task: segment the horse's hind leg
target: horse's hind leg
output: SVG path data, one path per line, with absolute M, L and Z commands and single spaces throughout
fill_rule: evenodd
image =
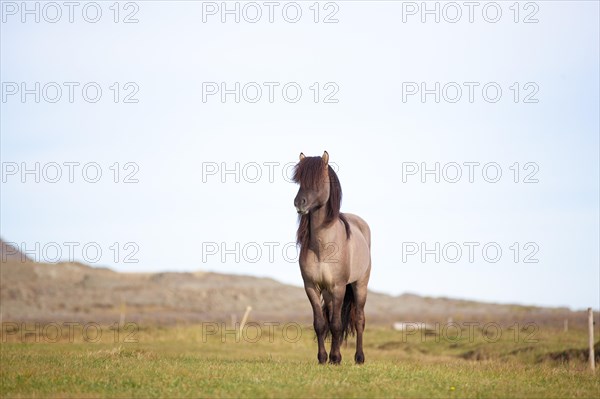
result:
M 352 284 L 352 287 L 356 304 L 356 322 L 355 326 L 356 330 L 356 345 L 355 362 L 358 364 L 363 364 L 365 359 L 363 349 L 363 334 L 365 326 L 365 319 L 364 308 L 366 303 L 367 293 L 367 288 L 370 271 L 370 266 L 369 269 L 365 276 L 356 282 Z
M 313 317 L 314 321 L 313 324 L 317 337 L 318 343 L 318 360 L 320 364 L 324 364 L 327 360 L 327 353 L 325 347 L 325 338 L 328 328 L 328 323 L 323 313 L 321 305 L 321 294 L 313 284 L 305 284 L 305 290 L 313 310 Z

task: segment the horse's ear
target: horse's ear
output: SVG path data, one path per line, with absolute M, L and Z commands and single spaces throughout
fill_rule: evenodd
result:
M 301 152 L 299 156 L 299 160 L 302 161 L 305 157 L 305 155 Z
M 327 151 L 324 151 L 322 158 L 325 164 L 328 165 L 329 157 L 329 155 Z

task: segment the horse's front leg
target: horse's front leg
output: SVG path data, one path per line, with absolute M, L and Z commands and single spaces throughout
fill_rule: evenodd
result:
M 329 328 L 327 319 L 325 317 L 321 305 L 321 298 L 320 293 L 314 284 L 305 284 L 305 290 L 311 304 L 313 311 L 313 325 L 317 336 L 318 344 L 318 360 L 320 364 L 324 364 L 327 360 L 327 353 L 325 347 L 325 337 Z
M 341 314 L 342 307 L 346 289 L 346 285 L 341 285 L 335 287 L 332 291 L 332 299 L 333 303 L 332 310 L 330 327 L 332 338 L 332 342 L 330 354 L 330 363 L 335 364 L 339 364 L 342 358 L 340 348 L 343 336 Z

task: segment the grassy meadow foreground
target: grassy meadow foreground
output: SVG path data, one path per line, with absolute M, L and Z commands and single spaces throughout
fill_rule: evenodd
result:
M 353 342 L 342 348 L 342 366 L 318 366 L 316 359 L 316 342 L 311 328 L 305 327 L 299 335 L 295 325 L 273 327 L 263 324 L 260 336 L 257 326 L 250 325 L 237 343 L 235 333 L 213 324 L 175 327 L 141 327 L 134 332 L 133 325 L 118 333 L 106 325 L 100 337 L 95 327 L 82 331 L 81 327 L 62 327 L 62 337 L 57 337 L 58 327 L 53 326 L 31 333 L 4 326 L 2 330 L 0 392 L 2 397 L 398 397 L 440 397 L 445 398 L 488 397 L 597 397 L 600 393 L 600 376 L 589 372 L 584 358 L 576 349 L 585 348 L 586 335 L 584 330 L 559 331 L 539 329 L 531 336 L 532 330 L 502 328 L 502 337 L 488 330 L 487 335 L 478 327 L 468 327 L 443 334 L 409 334 L 382 327 L 368 327 L 365 336 L 366 365 L 353 365 Z

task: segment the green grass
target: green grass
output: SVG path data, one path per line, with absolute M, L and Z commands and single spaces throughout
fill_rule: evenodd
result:
M 561 363 L 546 359 L 548 353 L 585 347 L 586 336 L 584 331 L 561 332 L 539 330 L 535 335 L 536 342 L 524 342 L 524 335 L 519 335 L 517 343 L 512 330 L 504 330 L 503 336 L 495 342 L 487 342 L 479 329 L 475 330 L 474 339 L 470 343 L 465 330 L 461 340 L 440 339 L 438 343 L 433 336 L 409 336 L 381 327 L 367 328 L 365 339 L 366 365 L 353 365 L 354 342 L 342 348 L 343 361 L 341 366 L 318 366 L 316 359 L 316 343 L 311 329 L 304 330 L 299 340 L 294 343 L 284 340 L 281 329 L 275 329 L 272 334 L 265 328 L 259 341 L 255 343 L 241 341 L 236 344 L 234 335 L 228 335 L 224 344 L 219 334 L 209 336 L 204 341 L 200 325 L 179 327 L 149 327 L 141 329 L 135 336 L 137 343 L 125 343 L 123 333 L 116 340 L 112 330 L 104 329 L 101 341 L 96 343 L 83 342 L 80 329 L 75 330 L 73 343 L 65 337 L 57 343 L 43 342 L 40 336 L 30 335 L 23 338 L 20 333 L 2 336 L 0 390 L 1 397 L 323 397 L 439 397 L 443 398 L 486 397 L 598 397 L 600 393 L 600 377 L 588 371 L 583 360 Z

